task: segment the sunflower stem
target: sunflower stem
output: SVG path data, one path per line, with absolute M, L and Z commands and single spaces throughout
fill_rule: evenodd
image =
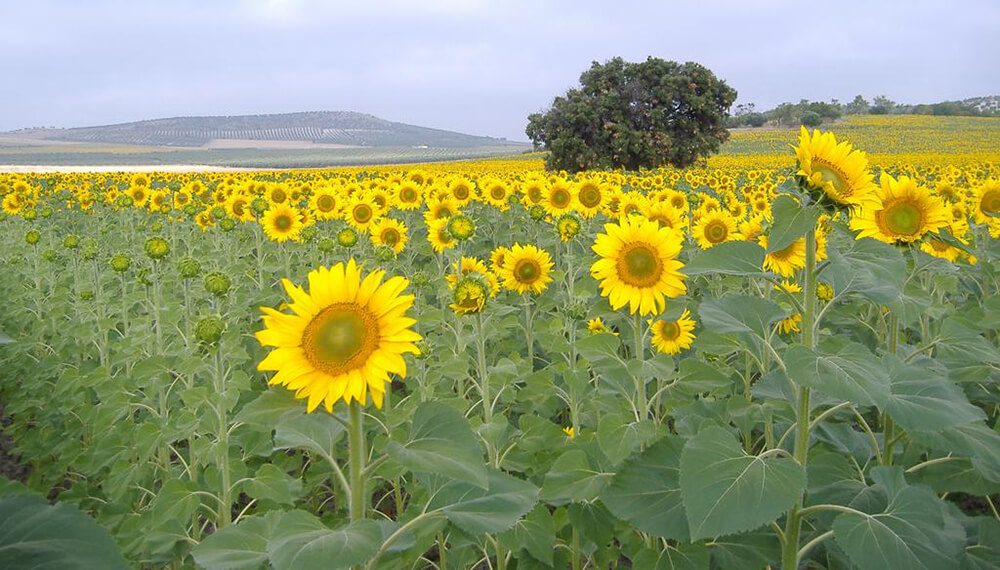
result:
M 352 521 L 364 519 L 366 514 L 364 485 L 363 478 L 364 458 L 365 454 L 364 450 L 363 413 L 361 402 L 353 399 L 349 406 L 349 468 L 350 490 L 350 517 Z
M 894 437 L 895 428 L 893 419 L 884 411 L 882 417 L 884 449 L 882 459 L 884 465 L 891 466 L 893 461 L 893 450 L 896 439 Z M 889 354 L 896 355 L 898 348 L 899 327 L 897 314 L 890 312 L 888 323 L 888 350 Z
M 217 402 L 219 406 L 217 410 L 219 423 L 218 429 L 219 467 L 221 478 L 221 491 L 219 497 L 220 506 L 218 516 L 218 528 L 231 524 L 232 509 L 228 436 L 228 424 L 227 411 L 222 404 L 225 387 L 224 382 L 224 370 L 221 352 L 221 348 L 217 343 L 214 358 L 215 388 L 218 398 Z
M 522 302 L 524 307 L 525 325 L 525 336 L 527 344 L 527 358 L 530 372 L 534 371 L 534 345 L 532 321 L 532 300 L 529 294 L 526 293 L 522 295 Z
M 816 229 L 814 224 L 805 235 L 806 248 L 804 276 L 805 280 L 801 343 L 810 350 L 815 348 L 815 301 L 816 279 Z M 804 469 L 807 463 L 810 429 L 810 388 L 799 386 L 798 390 L 794 458 Z M 783 547 L 782 570 L 797 570 L 799 558 L 799 539 L 801 527 L 803 498 L 800 496 L 798 503 L 789 511 L 784 532 L 785 539 Z
M 640 415 L 640 419 L 645 419 L 648 414 L 648 408 L 645 379 L 642 369 L 644 362 L 644 333 L 641 313 L 637 311 L 634 316 L 634 340 L 635 358 L 639 361 L 638 374 L 635 378 L 635 386 L 638 402 L 637 406 Z

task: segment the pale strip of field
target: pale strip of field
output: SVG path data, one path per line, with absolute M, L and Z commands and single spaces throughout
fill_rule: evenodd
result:
M 101 165 L 97 166 L 77 165 L 0 165 L 0 173 L 57 173 L 118 172 L 169 172 L 173 173 L 186 172 L 220 172 L 243 171 L 270 170 L 274 169 L 265 169 L 187 164 L 161 164 L 159 165 Z
M 357 145 L 314 143 L 310 141 L 288 140 L 262 140 L 240 139 L 214 139 L 200 148 L 213 149 L 335 149 L 362 148 Z

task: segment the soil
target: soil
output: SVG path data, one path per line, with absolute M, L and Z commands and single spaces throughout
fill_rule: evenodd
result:
M 0 399 L 0 477 L 25 483 L 31 471 L 31 466 L 22 463 L 19 457 L 14 455 L 14 441 L 2 430 L 12 423 L 10 418 L 4 414 L 5 403 Z

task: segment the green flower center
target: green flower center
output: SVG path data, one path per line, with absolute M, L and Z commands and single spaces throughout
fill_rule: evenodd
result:
M 362 204 L 355 207 L 353 211 L 354 218 L 357 222 L 362 223 L 369 221 L 372 217 L 373 212 L 371 208 L 366 205 Z
M 620 279 L 626 284 L 638 287 L 649 287 L 659 282 L 663 269 L 661 262 L 656 252 L 650 245 L 643 243 L 632 243 L 625 248 L 617 264 Z
M 305 356 L 314 367 L 331 375 L 338 375 L 359 367 L 364 364 L 377 347 L 379 335 L 377 319 L 370 312 L 353 303 L 340 303 L 329 306 L 319 313 L 306 327 L 303 334 L 302 345 Z
M 922 214 L 920 209 L 914 204 L 910 202 L 901 202 L 888 206 L 882 213 L 883 219 L 887 228 L 891 234 L 911 236 L 918 233 L 922 225 Z
M 705 228 L 704 233 L 705 238 L 711 243 L 714 244 L 721 243 L 727 239 L 729 230 L 725 223 L 719 220 L 715 220 L 708 223 Z
M 823 182 L 831 185 L 838 195 L 842 195 L 847 185 L 846 181 L 846 177 L 842 170 L 836 166 L 821 160 L 813 157 L 813 171 L 819 174 Z
M 335 206 L 335 200 L 331 196 L 327 195 L 323 195 L 318 198 L 316 203 L 319 210 L 324 213 L 329 212 L 333 210 Z
M 582 206 L 589 208 L 593 208 L 600 204 L 601 196 L 600 190 L 595 186 L 591 184 L 587 184 L 582 187 L 579 192 L 578 198 Z
M 290 229 L 293 225 L 293 221 L 289 215 L 282 214 L 275 218 L 274 223 L 275 228 L 281 231 L 286 231 Z
M 992 215 L 995 214 L 1000 214 L 1000 191 L 996 190 L 990 190 L 985 193 L 981 202 L 981 207 L 984 213 Z
M 538 263 L 533 260 L 527 259 L 517 261 L 513 272 L 517 280 L 523 284 L 531 284 L 538 280 L 541 274 L 541 268 Z
M 559 208 L 563 208 L 569 205 L 571 198 L 570 193 L 562 189 L 554 189 L 550 196 L 550 200 L 553 205 Z

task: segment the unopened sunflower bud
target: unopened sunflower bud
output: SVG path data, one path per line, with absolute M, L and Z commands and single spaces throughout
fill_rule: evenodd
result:
M 337 238 L 338 243 L 343 247 L 352 247 L 358 242 L 358 235 L 356 231 L 351 228 L 345 228 L 338 233 Z
M 147 240 L 144 247 L 147 256 L 154 260 L 160 260 L 168 256 L 170 252 L 170 244 L 164 238 L 154 237 Z
M 183 258 L 178 264 L 178 271 L 181 277 L 185 279 L 190 279 L 197 276 L 201 271 L 201 264 L 196 259 L 190 258 Z
M 223 297 L 228 293 L 231 287 L 231 280 L 227 275 L 221 272 L 214 272 L 207 274 L 204 280 L 205 291 L 217 297 Z
M 218 343 L 226 328 L 225 322 L 220 317 L 214 316 L 201 318 L 197 323 L 195 329 L 195 336 L 198 341 L 204 344 L 210 345 Z
M 113 271 L 121 273 L 127 271 L 130 267 L 131 263 L 130 258 L 124 255 L 117 255 L 112 257 L 109 263 Z
M 40 233 L 35 230 L 29 230 L 25 235 L 25 241 L 30 245 L 34 245 L 40 242 Z

